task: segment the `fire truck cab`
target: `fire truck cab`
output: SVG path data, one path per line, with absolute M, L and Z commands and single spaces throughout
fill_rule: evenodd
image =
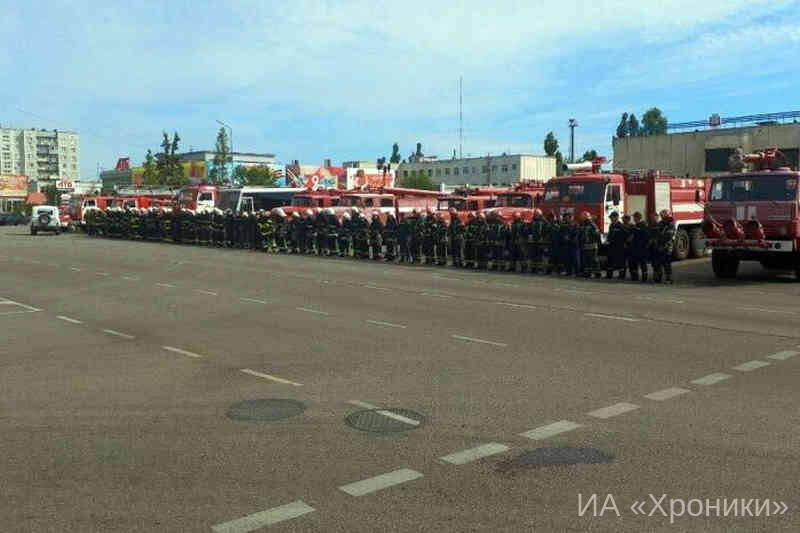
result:
M 371 190 L 344 193 L 339 200 L 339 204 L 335 211 L 337 216 L 341 216 L 344 212 L 349 211 L 354 207 L 369 216 L 374 212 L 378 213 L 382 221 L 386 220 L 388 213 L 393 213 L 397 220 L 410 214 L 415 208 L 422 213 L 429 208 L 433 210 L 437 209 L 437 198 L 442 195 L 436 191 L 399 188 L 379 188 Z
M 177 206 L 181 209 L 186 209 L 198 212 L 207 212 L 213 210 L 219 201 L 219 190 L 216 186 L 210 185 L 195 185 L 182 187 L 177 196 Z
M 503 222 L 507 224 L 511 224 L 516 213 L 520 214 L 523 221 L 528 222 L 532 220 L 535 208 L 540 206 L 544 195 L 545 188 L 543 184 L 534 182 L 521 182 L 512 188 L 498 194 L 494 207 L 486 209 L 482 211 L 488 215 L 499 215 Z
M 759 261 L 765 269 L 792 270 L 800 280 L 800 202 L 798 198 L 798 183 L 800 172 L 787 166 L 786 156 L 776 149 L 749 154 L 738 153 L 731 157 L 731 173 L 712 178 L 710 192 L 703 225 L 707 246 L 712 249 L 712 268 L 717 278 L 735 278 L 741 261 Z
M 450 215 L 449 210 L 454 208 L 457 212 L 457 215 L 462 223 L 466 223 L 469 212 L 477 212 L 494 207 L 497 200 L 497 194 L 506 189 L 461 188 L 456 190 L 451 194 L 437 196 L 437 211 L 441 213 L 449 224 Z

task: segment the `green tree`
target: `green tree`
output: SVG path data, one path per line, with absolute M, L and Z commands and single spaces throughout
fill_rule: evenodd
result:
M 418 173 L 414 172 L 408 176 L 402 179 L 401 186 L 407 188 L 429 190 L 437 190 L 436 186 L 426 172 L 422 172 Z
M 654 107 L 647 110 L 642 117 L 641 135 L 650 135 L 665 134 L 667 130 L 667 119 L 659 108 Z
M 161 135 L 163 135 L 161 145 L 162 151 L 156 154 L 156 184 L 160 185 L 164 185 L 168 182 L 171 171 L 170 166 L 170 149 L 171 145 L 168 134 L 164 130 Z
M 547 156 L 554 156 L 558 150 L 559 146 L 558 141 L 552 131 L 548 132 L 544 140 L 544 150 Z
M 209 171 L 209 176 L 211 183 L 217 185 L 222 184 L 227 180 L 228 174 L 227 162 L 232 160 L 232 156 L 230 148 L 230 144 L 227 132 L 224 127 L 220 127 L 216 138 L 215 155 L 213 159 L 213 165 L 211 171 Z
M 168 167 L 168 175 L 165 185 L 175 188 L 189 184 L 189 179 L 185 172 L 179 158 L 178 151 L 180 138 L 177 132 L 174 132 L 172 140 L 169 142 Z
M 622 114 L 621 119 L 616 131 L 616 138 L 622 138 L 627 137 L 629 132 L 628 127 L 628 113 L 626 112 Z
M 55 206 L 58 205 L 58 201 L 59 197 L 58 190 L 54 184 L 49 184 L 42 188 L 41 191 L 46 197 L 47 201 L 47 205 Z
M 563 156 L 561 152 L 557 150 L 554 155 L 556 160 L 556 174 L 558 175 L 562 175 L 564 170 L 563 167 L 564 163 Z
M 233 181 L 238 184 L 242 185 L 253 186 L 271 187 L 276 185 L 276 179 L 271 169 L 267 166 L 258 166 L 246 167 L 242 165 L 238 165 L 233 172 Z
M 415 156 L 420 157 L 421 157 L 424 155 L 422 151 L 422 144 L 421 142 L 417 142 L 416 145 L 416 149 Z
M 588 161 L 592 161 L 598 157 L 598 156 L 597 152 L 593 149 L 585 152 L 584 153 L 581 159 L 581 160 L 585 162 Z
M 150 149 L 148 149 L 145 158 L 143 165 L 143 185 L 158 185 L 158 179 L 155 161 L 155 159 Z
M 629 136 L 633 137 L 640 136 L 641 134 L 639 122 L 634 113 L 630 113 L 628 121 L 628 132 Z
M 392 164 L 399 164 L 401 160 L 401 157 L 399 151 L 399 145 L 396 141 L 393 145 L 392 150 L 392 154 L 390 157 L 389 162 Z
M 377 159 L 376 164 L 377 165 L 376 168 L 380 169 L 384 168 L 383 167 L 386 163 L 386 157 L 381 157 Z

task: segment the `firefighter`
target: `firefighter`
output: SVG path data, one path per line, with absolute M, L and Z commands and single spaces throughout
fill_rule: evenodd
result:
M 521 263 L 521 272 L 526 273 L 529 268 L 527 256 L 528 244 L 528 235 L 530 232 L 530 225 L 523 221 L 520 211 L 513 214 L 513 221 L 509 231 L 510 261 L 510 265 L 507 271 L 516 272 L 517 268 L 517 262 Z
M 288 221 L 287 230 L 287 244 L 288 253 L 293 254 L 299 253 L 300 247 L 300 240 L 299 240 L 301 232 L 300 228 L 301 220 L 299 212 L 294 211 Z
M 434 216 L 434 234 L 435 246 L 436 264 L 439 266 L 447 266 L 448 258 L 448 226 L 444 219 L 443 213 L 437 212 Z
M 606 279 L 612 279 L 614 271 L 619 271 L 618 279 L 625 279 L 625 258 L 626 244 L 628 236 L 628 231 L 619 219 L 619 215 L 616 211 L 610 214 L 611 223 L 609 229 L 607 240 L 608 245 L 606 271 Z
M 435 223 L 432 209 L 427 207 L 425 214 L 421 222 L 421 227 L 422 231 L 421 235 L 422 247 L 422 252 L 425 257 L 425 264 L 430 265 L 434 264 L 435 236 Z
M 343 213 L 338 235 L 338 245 L 339 257 L 349 257 L 351 250 L 351 215 L 347 212 Z
M 660 221 L 657 227 L 655 247 L 654 276 L 654 282 L 659 284 L 662 280 L 662 272 L 664 276 L 664 282 L 668 284 L 673 284 L 672 273 L 672 262 L 676 227 L 670 211 L 664 208 L 660 213 Z
M 464 246 L 465 228 L 461 221 L 455 208 L 450 208 L 449 212 L 450 216 L 450 223 L 448 227 L 448 233 L 450 254 L 452 257 L 452 263 L 454 267 L 462 267 L 464 262 Z
M 503 223 L 500 216 L 493 212 L 487 218 L 487 223 L 488 261 L 492 265 L 488 268 L 490 271 L 503 270 L 502 265 L 504 258 L 504 240 Z
M 544 261 L 544 249 L 546 245 L 547 229 L 547 224 L 540 209 L 535 207 L 531 225 L 528 232 L 528 256 L 532 273 L 540 273 L 545 266 Z
M 640 279 L 640 274 L 642 282 L 646 282 L 648 278 L 648 266 L 647 262 L 648 256 L 648 251 L 649 229 L 641 213 L 637 211 L 633 216 L 634 222 L 632 231 L 631 252 L 631 259 L 632 263 L 630 267 L 631 273 L 631 279 L 635 281 Z
M 485 213 L 482 212 L 478 214 L 475 228 L 477 268 L 481 270 L 487 270 L 491 243 L 489 239 L 489 227 Z
M 411 230 L 411 224 L 410 215 L 408 216 L 401 216 L 397 229 L 397 236 L 399 247 L 399 263 L 412 262 L 412 258 L 410 252 L 409 242 Z
M 393 263 L 397 256 L 397 248 L 398 224 L 395 216 L 393 212 L 389 212 L 384 227 L 382 236 L 386 251 L 385 261 Z
M 202 246 L 208 246 L 210 239 L 210 214 L 204 210 L 197 214 L 197 237 L 198 243 Z
M 648 235 L 647 248 L 647 259 L 653 271 L 653 280 L 655 283 L 657 270 L 657 263 L 656 250 L 657 236 L 659 229 L 659 217 L 658 213 L 650 213 L 648 216 L 647 237 Z
M 372 260 L 383 260 L 383 236 L 384 226 L 377 211 L 372 212 L 372 219 L 369 228 L 369 244 L 371 248 L 372 256 Z
M 573 219 L 572 213 L 566 212 L 562 216 L 562 221 L 560 230 L 561 242 L 563 248 L 565 268 L 565 273 L 567 276 L 580 275 L 582 271 L 581 265 L 582 251 L 579 229 L 577 225 L 577 221 Z
M 409 221 L 409 247 L 410 263 L 415 264 L 420 261 L 420 247 L 422 240 L 422 232 L 423 230 L 421 217 L 417 209 L 415 207 L 412 211 Z
M 473 211 L 469 211 L 467 219 L 467 223 L 464 234 L 465 235 L 464 246 L 464 268 L 477 268 L 478 262 L 477 256 L 478 250 L 478 237 L 479 227 L 477 214 Z
M 324 256 L 330 255 L 330 250 L 328 246 L 328 238 L 327 231 L 328 223 L 326 213 L 321 209 L 316 209 L 315 212 L 316 216 L 315 223 L 315 235 L 316 251 L 317 255 Z
M 630 274 L 632 279 L 634 279 L 632 265 L 632 246 L 634 226 L 633 226 L 630 214 L 624 214 L 622 217 L 622 221 L 626 236 L 625 243 L 625 252 L 624 256 L 625 264 L 624 262 L 625 267 Z M 625 277 L 625 272 L 623 272 L 623 280 Z
M 337 255 L 337 246 L 339 234 L 339 222 L 332 208 L 327 208 L 319 215 L 325 220 L 324 228 L 326 244 L 326 252 L 329 257 Z
M 369 223 L 365 213 L 359 213 L 358 217 L 354 217 L 355 228 L 353 240 L 354 253 L 357 259 L 369 259 Z
M 597 226 L 592 219 L 591 213 L 583 212 L 581 218 L 581 231 L 580 233 L 582 245 L 582 259 L 581 263 L 583 277 L 588 278 L 593 276 L 599 278 L 601 274 L 598 263 L 598 252 L 600 241 L 600 233 Z
M 563 247 L 561 229 L 561 222 L 554 212 L 548 213 L 548 222 L 545 228 L 546 232 L 545 237 L 545 241 L 549 241 L 548 260 L 547 274 L 555 273 L 560 275 L 563 263 L 562 261 L 564 254 L 562 253 Z

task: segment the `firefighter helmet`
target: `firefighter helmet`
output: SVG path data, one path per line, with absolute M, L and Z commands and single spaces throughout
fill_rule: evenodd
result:
M 350 220 L 350 213 L 346 212 L 342 215 L 342 218 L 346 220 Z
M 453 215 L 457 214 L 457 210 L 454 207 L 450 207 L 448 211 L 451 215 Z
M 480 212 L 478 216 L 478 218 L 483 219 L 481 220 L 486 220 L 486 214 L 484 212 Z
M 533 212 L 533 215 L 535 218 L 544 216 L 540 208 L 535 208 Z
M 672 214 L 670 210 L 668 209 L 662 209 L 659 213 L 662 219 L 670 219 L 672 218 Z
M 329 215 L 334 215 L 335 213 L 334 209 L 332 208 L 328 208 L 324 211 Z
M 580 220 L 583 221 L 591 220 L 591 214 L 587 211 L 585 211 L 580 214 Z
M 467 216 L 468 216 L 468 219 L 472 219 L 471 220 L 476 218 L 476 213 L 474 211 L 470 211 Z
M 514 220 L 521 220 L 521 213 L 517 211 L 518 212 L 514 212 L 513 216 Z

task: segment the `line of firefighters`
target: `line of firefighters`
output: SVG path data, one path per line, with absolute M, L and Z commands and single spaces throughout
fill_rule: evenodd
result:
M 601 265 L 598 254 L 601 242 L 600 233 L 591 215 L 585 211 L 574 219 L 571 213 L 545 215 L 537 208 L 531 221 L 524 221 L 518 212 L 509 226 L 496 213 L 470 212 L 464 224 L 453 209 L 448 222 L 441 212 L 415 210 L 399 220 L 390 212 L 384 222 L 376 211 L 368 216 L 355 207 L 338 218 L 333 209 L 310 209 L 288 215 L 281 208 L 254 213 L 204 212 L 112 208 L 104 211 L 94 209 L 86 213 L 86 228 L 89 235 L 164 241 L 209 246 L 253 249 L 274 253 L 310 254 L 414 263 L 444 265 L 474 269 L 516 271 L 600 278 L 604 269 L 607 279 L 617 274 L 619 279 L 646 280 L 651 266 L 654 283 L 672 283 L 672 259 L 675 225 L 670 212 L 665 209 L 646 222 L 638 212 L 631 216 L 612 213 L 607 242 L 607 260 Z

